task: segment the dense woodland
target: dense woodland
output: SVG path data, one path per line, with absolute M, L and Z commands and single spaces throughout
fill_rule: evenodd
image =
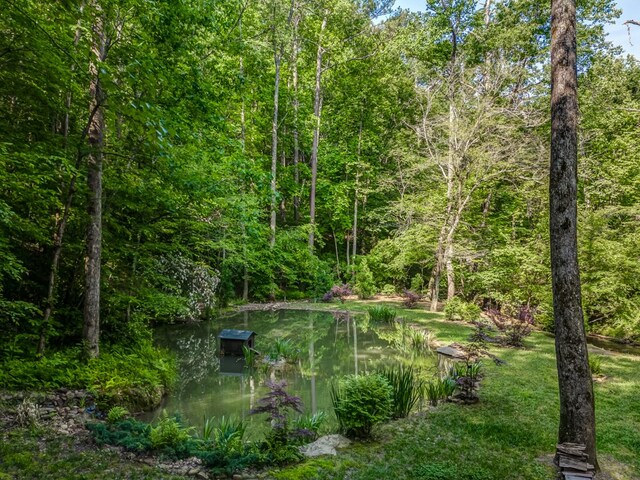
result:
M 31 356 L 86 340 L 89 354 L 98 355 L 98 344 L 146 342 L 151 324 L 205 318 L 218 307 L 236 301 L 319 298 L 335 284 L 350 283 L 361 296 L 409 290 L 423 294 L 433 309 L 455 297 L 509 313 L 528 310 L 543 327 L 552 328 L 548 214 L 550 13 L 548 3 L 535 0 L 427 0 L 424 14 L 398 10 L 388 1 L 362 0 L 153 0 L 68 0 L 57 2 L 2 0 L 0 19 L 0 317 L 1 357 Z M 588 331 L 636 338 L 640 329 L 640 64 L 606 42 L 602 26 L 619 15 L 612 0 L 581 0 L 578 6 L 579 89 L 581 113 L 579 139 L 579 247 L 585 317 Z

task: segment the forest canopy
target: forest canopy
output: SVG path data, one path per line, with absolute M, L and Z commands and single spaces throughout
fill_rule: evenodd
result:
M 100 343 L 134 345 L 148 341 L 150 325 L 206 318 L 218 307 L 234 301 L 320 298 L 334 285 L 349 284 L 363 296 L 409 290 L 425 296 L 434 310 L 455 297 L 514 315 L 526 309 L 542 327 L 552 329 L 548 215 L 550 10 L 548 3 L 531 0 L 427 0 L 423 14 L 396 9 L 389 0 L 186 0 L 103 0 L 50 2 L 4 0 L 0 22 L 0 331 L 0 357 L 30 355 L 87 340 L 87 317 L 97 320 Z M 640 330 L 640 146 L 640 64 L 607 42 L 602 26 L 618 17 L 613 0 L 582 0 L 578 7 L 579 92 L 581 109 L 579 140 L 579 252 L 587 330 L 623 337 L 637 337 Z

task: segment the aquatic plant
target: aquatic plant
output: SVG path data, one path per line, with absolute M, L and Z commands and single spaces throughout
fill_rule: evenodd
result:
M 257 351 L 245 345 L 242 345 L 242 350 L 245 362 L 245 368 L 253 368 L 256 362 L 258 353 Z
M 277 361 L 284 360 L 290 363 L 294 363 L 298 361 L 300 354 L 299 350 L 292 341 L 291 339 L 277 338 L 271 346 L 267 355 L 271 361 Z

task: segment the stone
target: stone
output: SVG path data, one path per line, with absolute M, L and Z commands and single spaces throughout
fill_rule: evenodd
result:
M 352 441 L 341 435 L 335 434 L 321 437 L 319 439 L 312 443 L 299 447 L 299 451 L 306 457 L 315 457 L 323 455 L 336 455 L 337 453 L 336 449 L 347 447 Z

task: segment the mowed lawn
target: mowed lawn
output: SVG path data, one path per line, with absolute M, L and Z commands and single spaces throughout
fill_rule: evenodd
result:
M 462 480 L 548 480 L 555 477 L 550 462 L 555 448 L 559 413 L 557 378 L 553 338 L 541 332 L 534 332 L 527 340 L 525 349 L 491 347 L 489 351 L 508 363 L 499 366 L 487 358 L 483 359 L 483 377 L 480 392 L 481 403 L 468 406 L 446 404 L 418 413 L 407 419 L 389 423 L 377 428 L 372 442 L 357 442 L 334 458 L 309 461 L 299 465 L 272 472 L 279 479 L 311 478 Z M 602 373 L 607 377 L 594 383 L 596 396 L 598 453 L 601 466 L 608 478 L 624 480 L 640 479 L 640 357 L 613 353 L 602 357 Z M 436 339 L 442 343 L 465 342 L 473 329 L 468 325 L 446 321 L 442 315 L 429 313 L 421 309 L 411 310 L 400 309 L 399 315 L 413 323 L 418 323 L 434 332 Z M 369 304 L 365 302 L 348 302 L 342 306 L 350 311 L 364 311 Z

